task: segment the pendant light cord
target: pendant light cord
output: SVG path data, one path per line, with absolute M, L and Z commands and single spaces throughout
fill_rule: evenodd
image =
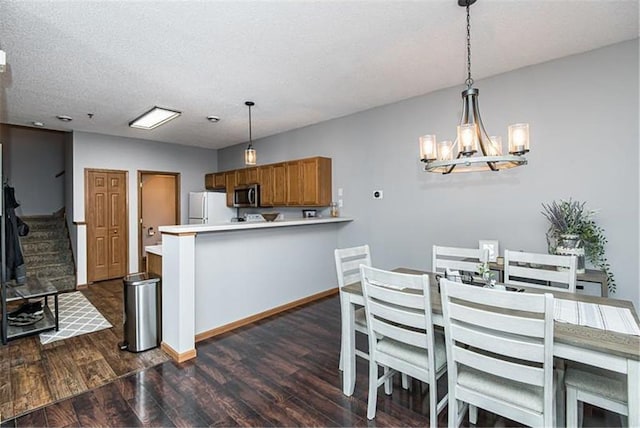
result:
M 252 105 L 248 105 L 249 109 L 249 146 L 251 149 L 252 145 L 252 126 L 251 109 Z
M 467 72 L 468 76 L 465 82 L 468 88 L 471 88 L 474 82 L 471 76 L 471 37 L 470 33 L 471 29 L 470 18 L 470 2 L 467 2 L 466 8 L 467 28 L 467 36 L 466 40 L 467 44 Z

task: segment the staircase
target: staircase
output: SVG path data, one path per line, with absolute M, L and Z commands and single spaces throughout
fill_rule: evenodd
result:
M 66 224 L 63 216 L 55 215 L 51 216 L 43 216 L 21 217 L 24 222 L 29 226 L 29 235 L 20 238 L 26 267 L 27 277 L 36 277 L 41 280 L 46 279 L 61 292 L 74 291 L 76 286 L 75 268 Z

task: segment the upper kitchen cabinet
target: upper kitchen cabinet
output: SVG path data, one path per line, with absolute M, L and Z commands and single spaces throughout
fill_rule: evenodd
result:
M 225 190 L 227 194 L 227 206 L 233 206 L 233 195 L 236 187 L 258 183 L 260 187 L 260 205 L 265 207 L 292 206 L 329 206 L 331 202 L 331 159 L 322 157 L 310 158 L 246 168 L 224 172 L 207 174 L 205 178 L 205 187 L 210 190 Z
M 236 175 L 236 186 L 241 186 L 258 183 L 258 168 L 256 167 L 247 168 L 239 169 L 235 171 Z
M 211 173 L 205 175 L 205 188 L 208 190 L 226 190 L 226 172 L 220 172 L 218 173 Z
M 315 157 L 302 160 L 286 162 L 287 193 L 287 205 L 296 206 L 328 206 L 331 202 L 331 158 Z
M 225 180 L 226 194 L 227 206 L 233 207 L 234 190 L 237 185 L 236 180 L 237 175 L 235 171 L 226 171 L 225 174 Z

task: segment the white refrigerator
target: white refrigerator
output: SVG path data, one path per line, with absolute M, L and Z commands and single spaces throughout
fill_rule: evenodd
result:
M 226 194 L 218 192 L 189 192 L 189 224 L 208 224 L 229 222 L 235 213 L 234 209 L 226 206 Z

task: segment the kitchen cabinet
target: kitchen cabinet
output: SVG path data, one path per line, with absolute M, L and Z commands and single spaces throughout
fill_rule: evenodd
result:
M 287 205 L 296 206 L 328 206 L 331 202 L 331 159 L 319 157 L 287 162 Z
M 286 167 L 285 163 L 272 164 L 273 170 L 273 197 L 272 202 L 274 206 L 284 206 L 286 203 L 287 186 Z
M 225 174 L 225 182 L 226 192 L 227 206 L 233 207 L 234 188 L 237 186 L 236 181 L 236 171 L 227 171 Z
M 302 205 L 302 201 L 301 164 L 299 161 L 286 162 L 286 204 L 294 206 L 298 205 Z
M 266 165 L 258 167 L 258 182 L 260 186 L 260 205 L 264 207 L 268 207 L 273 206 L 274 194 L 273 165 Z
M 235 170 L 236 178 L 236 186 L 240 186 L 252 184 L 256 184 L 258 181 L 258 167 L 252 167 L 250 168 L 246 168 Z
M 233 194 L 235 187 L 258 183 L 260 187 L 260 205 L 266 207 L 291 206 L 329 206 L 332 198 L 331 167 L 331 159 L 322 157 L 309 158 L 234 170 L 223 172 L 207 174 L 205 178 L 205 187 L 210 190 L 218 190 L 225 189 L 227 196 L 227 206 L 233 206 Z
M 205 175 L 205 188 L 208 190 L 226 190 L 226 172 L 220 172 L 218 173 L 211 173 Z

